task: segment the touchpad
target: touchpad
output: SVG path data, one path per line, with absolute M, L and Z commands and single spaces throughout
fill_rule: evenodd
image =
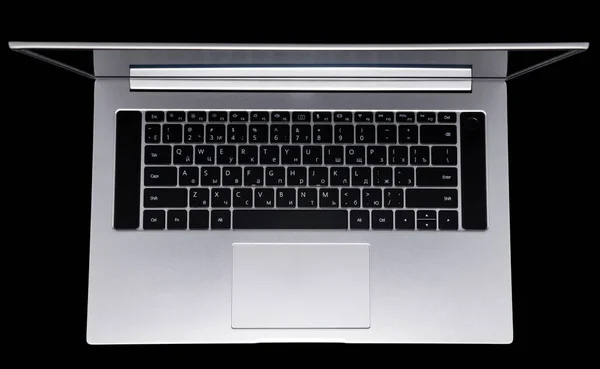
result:
M 290 243 L 234 243 L 233 250 L 232 328 L 370 328 L 369 274 L 370 256 L 369 244 L 312 244 Z

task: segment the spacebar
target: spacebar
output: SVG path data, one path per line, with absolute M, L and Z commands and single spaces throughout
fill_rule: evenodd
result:
M 348 214 L 346 210 L 233 210 L 233 229 L 348 229 Z

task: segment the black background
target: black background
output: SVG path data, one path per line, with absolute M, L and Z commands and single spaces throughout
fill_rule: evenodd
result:
M 385 358 L 398 365 L 414 355 L 422 363 L 453 356 L 462 360 L 481 353 L 487 358 L 499 358 L 507 354 L 528 354 L 543 350 L 536 358 L 551 358 L 579 345 L 579 332 L 586 329 L 591 290 L 585 285 L 592 274 L 583 265 L 597 242 L 587 240 L 585 232 L 595 223 L 580 210 L 594 202 L 593 171 L 597 171 L 598 143 L 594 141 L 598 124 L 597 74 L 593 69 L 592 23 L 585 8 L 573 5 L 574 12 L 541 16 L 537 11 L 514 18 L 503 14 L 496 19 L 447 13 L 437 18 L 424 13 L 403 13 L 387 18 L 382 15 L 339 16 L 309 15 L 284 20 L 281 15 L 237 18 L 196 10 L 172 16 L 157 13 L 137 15 L 137 22 L 108 13 L 102 16 L 57 16 L 41 11 L 33 18 L 16 18 L 16 25 L 8 30 L 7 41 L 269 42 L 342 43 L 549 42 L 592 41 L 589 51 L 508 82 L 511 231 L 513 273 L 514 343 L 510 345 L 373 345 L 301 344 L 205 346 L 189 345 L 90 347 L 85 341 L 91 181 L 93 82 L 6 49 L 3 63 L 5 104 L 3 124 L 3 211 L 8 220 L 4 227 L 14 239 L 3 244 L 7 294 L 4 301 L 10 312 L 4 315 L 13 331 L 9 336 L 15 344 L 33 353 L 44 351 L 63 359 L 91 356 L 98 359 L 112 359 L 112 354 L 131 355 L 138 362 L 166 352 L 171 358 L 182 358 L 182 351 L 193 354 L 198 366 L 221 351 L 265 354 L 260 359 L 272 361 L 273 355 L 284 353 L 292 362 L 305 357 L 317 364 L 320 354 L 334 354 L 334 360 Z M 344 25 L 332 26 L 331 19 L 346 21 Z M 274 361 L 285 366 L 289 361 Z

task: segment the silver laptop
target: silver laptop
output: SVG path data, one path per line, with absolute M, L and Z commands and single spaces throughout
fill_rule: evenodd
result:
M 585 50 L 588 43 L 433 45 L 332 45 L 43 43 L 13 42 L 11 48 L 94 79 L 93 167 L 87 341 L 92 344 L 227 343 L 283 342 L 408 343 L 510 343 L 513 339 L 511 284 L 507 128 L 507 80 Z

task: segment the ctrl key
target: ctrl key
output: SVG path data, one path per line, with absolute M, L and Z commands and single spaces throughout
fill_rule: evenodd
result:
M 147 230 L 165 230 L 165 210 L 145 210 L 143 214 L 143 228 Z

